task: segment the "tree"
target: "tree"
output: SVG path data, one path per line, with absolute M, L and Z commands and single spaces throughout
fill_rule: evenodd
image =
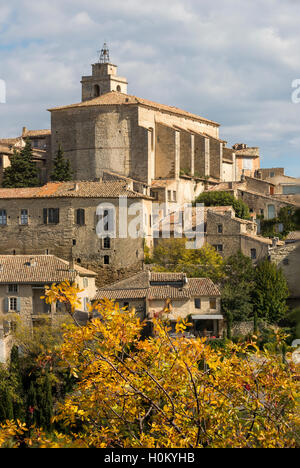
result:
M 33 159 L 33 154 L 31 144 L 29 139 L 27 138 L 25 146 L 21 151 L 15 151 L 10 161 L 11 164 L 4 170 L 3 177 L 3 181 L 2 185 L 6 188 L 14 188 L 35 187 L 39 185 L 39 180 L 37 167 Z
M 235 198 L 234 195 L 224 191 L 214 191 L 212 192 L 203 192 L 197 199 L 195 203 L 203 203 L 206 207 L 213 206 L 232 206 L 234 210 L 237 217 L 242 219 L 251 220 L 250 214 L 249 207 L 241 200 Z
M 253 295 L 255 284 L 254 280 L 255 272 L 251 259 L 243 255 L 242 252 L 238 252 L 238 253 L 228 258 L 225 262 L 225 269 L 226 275 L 221 284 L 222 298 L 222 308 L 224 311 L 226 316 L 230 313 L 233 322 L 247 320 L 253 315 L 252 295 Z
M 254 309 L 257 313 L 259 318 L 262 318 L 270 323 L 277 323 L 286 316 L 288 308 L 286 302 L 289 296 L 289 291 L 285 277 L 281 269 L 277 268 L 276 264 L 273 263 L 266 259 L 257 266 L 255 274 L 255 289 L 253 295 L 253 301 Z
M 72 173 L 71 168 L 70 161 L 65 159 L 63 151 L 60 144 L 56 155 L 54 159 L 54 165 L 53 170 L 50 177 L 52 181 L 59 181 L 63 182 L 64 181 L 68 181 L 72 180 Z
M 206 244 L 200 249 L 188 249 L 186 246 L 187 239 L 166 239 L 160 241 L 158 245 L 154 249 L 152 261 L 155 265 L 155 271 L 183 272 L 186 273 L 188 277 L 207 277 L 218 283 L 224 276 L 224 260 L 210 244 Z
M 49 448 L 69 447 L 120 448 L 228 448 L 233 446 L 237 448 L 293 448 L 300 445 L 296 435 L 299 428 L 298 405 L 296 397 L 299 390 L 299 383 L 295 377 L 296 368 L 292 361 L 289 365 L 271 354 L 260 352 L 254 342 L 238 345 L 229 342 L 223 352 L 215 350 L 203 339 L 186 339 L 182 333 L 191 325 L 184 320 L 178 320 L 176 327 L 176 336 L 170 337 L 171 326 L 166 315 L 153 320 L 154 334 L 152 338 L 141 340 L 141 335 L 144 325 L 135 312 L 121 309 L 118 304 L 106 300 L 94 304 L 94 310 L 100 318 L 94 319 L 85 326 L 67 330 L 61 350 L 61 364 L 67 367 L 76 379 L 76 387 L 58 406 L 54 420 L 61 425 L 64 433 L 45 434 L 43 430 L 27 427 L 11 420 L 0 428 L 0 447 L 20 447 L 20 439 L 26 446 Z M 66 301 L 67 289 L 54 285 L 46 291 L 47 302 Z M 74 314 L 76 307 L 73 284 L 68 298 L 70 316 Z

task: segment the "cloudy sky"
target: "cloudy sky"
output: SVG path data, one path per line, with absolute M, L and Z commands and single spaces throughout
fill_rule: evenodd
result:
M 285 166 L 289 175 L 300 176 L 300 105 L 292 102 L 292 82 L 300 77 L 300 0 L 294 0 L 187 0 L 14 0 L 0 2 L 0 80 L 5 80 L 7 87 L 7 104 L 0 104 L 0 137 L 19 135 L 23 126 L 30 128 L 51 128 L 47 108 L 80 101 L 80 76 L 90 74 L 90 65 L 97 60 L 97 53 L 105 40 L 109 43 L 112 61 L 119 65 L 119 75 L 128 77 L 130 94 L 177 106 L 221 123 L 221 135 L 230 145 L 239 142 L 261 147 L 263 167 Z

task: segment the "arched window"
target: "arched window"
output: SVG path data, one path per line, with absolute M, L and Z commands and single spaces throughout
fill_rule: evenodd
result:
M 119 84 L 116 89 L 118 91 L 116 92 L 121 92 L 121 87 Z
M 95 85 L 94 88 L 94 97 L 99 97 L 101 93 L 100 88 L 100 86 L 99 85 Z

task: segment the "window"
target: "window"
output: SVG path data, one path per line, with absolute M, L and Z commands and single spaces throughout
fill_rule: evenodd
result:
M 48 208 L 50 209 L 44 208 L 43 213 L 43 218 L 44 224 L 59 224 L 59 209 L 57 208 Z
M 121 88 L 119 84 L 117 87 L 117 92 L 121 92 Z
M 7 225 L 7 214 L 6 210 L 0 210 L 0 225 Z
M 18 285 L 16 284 L 10 284 L 8 287 L 8 292 L 11 293 L 18 293 Z
M 100 91 L 100 87 L 99 85 L 95 85 L 94 88 L 94 97 L 99 97 L 101 93 Z
M 201 299 L 195 299 L 195 308 L 197 309 L 201 309 Z
M 173 201 L 176 202 L 177 200 L 177 192 L 175 191 L 173 191 Z
M 216 249 L 217 252 L 223 252 L 223 245 L 221 244 L 217 245 L 212 246 Z
M 87 312 L 88 310 L 88 298 L 85 297 L 84 300 L 84 305 L 83 303 L 84 307 L 84 311 Z
M 83 278 L 83 286 L 84 288 L 88 288 L 89 282 L 88 278 Z
M 251 249 L 251 258 L 252 260 L 256 260 L 257 258 L 257 250 L 255 249 Z
M 18 303 L 17 298 L 9 298 L 9 311 L 17 311 L 18 307 L 17 308 Z
M 253 163 L 252 159 L 244 158 L 243 161 L 243 169 L 246 170 L 252 170 L 253 168 Z
M 210 309 L 212 310 L 216 310 L 217 308 L 217 300 L 215 299 L 210 299 Z
M 22 209 L 21 212 L 21 225 L 28 225 L 28 210 L 26 209 Z
M 104 265 L 109 265 L 110 263 L 110 257 L 106 255 L 105 257 L 104 255 Z
M 268 219 L 274 219 L 276 216 L 276 210 L 275 205 L 268 205 Z
M 110 237 L 106 237 L 104 240 L 103 245 L 104 249 L 110 249 L 111 247 L 111 241 Z
M 223 226 L 224 225 L 220 224 L 218 226 L 218 233 L 221 234 L 223 233 Z
M 171 202 L 172 200 L 172 191 L 169 190 L 168 193 L 168 201 Z
M 270 172 L 270 178 L 271 178 L 275 177 L 275 173 L 274 172 Z
M 77 209 L 76 214 L 76 221 L 77 225 L 81 226 L 85 225 L 85 210 L 83 209 Z
M 76 239 L 73 239 L 72 244 L 73 242 L 73 246 L 76 246 L 77 242 Z

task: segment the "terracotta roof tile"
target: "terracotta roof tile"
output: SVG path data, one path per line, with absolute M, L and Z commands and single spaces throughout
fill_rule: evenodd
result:
M 128 189 L 127 184 L 123 181 L 107 181 L 103 182 L 52 182 L 42 187 L 9 189 L 0 188 L 0 199 L 39 198 L 117 198 L 120 196 L 126 196 L 129 198 L 151 198 L 139 193 Z
M 100 300 L 105 298 L 115 300 L 144 298 L 153 299 L 189 299 L 200 296 L 220 297 L 220 291 L 209 278 L 200 278 L 186 279 L 186 273 L 172 273 L 140 272 L 132 277 L 106 287 L 99 289 L 94 300 Z
M 51 255 L 17 255 L 13 256 L 7 255 L 0 255 L 0 284 L 6 284 L 11 283 L 16 284 L 20 283 L 24 284 L 31 283 L 47 283 L 60 282 L 65 280 L 74 281 L 77 275 L 86 276 L 96 276 L 96 273 L 85 269 L 75 264 L 75 271 L 70 270 L 69 263 L 66 261 Z
M 81 108 L 94 106 L 117 105 L 141 105 L 165 112 L 167 112 L 183 116 L 194 120 L 198 120 L 207 123 L 209 123 L 214 126 L 219 127 L 219 124 L 215 122 L 199 116 L 195 114 L 185 111 L 176 107 L 164 105 L 158 103 L 134 96 L 112 91 L 94 99 L 93 99 L 79 103 L 49 109 L 49 111 L 54 111 L 65 110 L 75 108 Z
M 47 129 L 44 129 L 40 130 L 28 130 L 26 131 L 22 134 L 23 138 L 32 137 L 41 137 L 51 135 L 51 130 Z

